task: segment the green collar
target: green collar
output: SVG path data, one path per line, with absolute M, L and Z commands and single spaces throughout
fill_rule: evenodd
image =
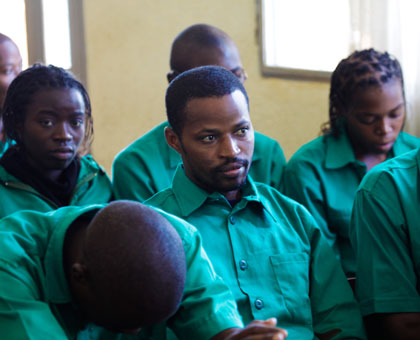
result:
M 208 200 L 215 200 L 228 202 L 224 196 L 218 192 L 209 193 L 192 182 L 186 175 L 182 164 L 180 164 L 175 173 L 172 187 L 175 198 L 180 208 L 181 216 L 185 218 L 198 209 Z M 246 183 L 243 189 L 243 197 L 234 208 L 235 210 L 239 210 L 245 207 L 250 202 L 254 202 L 261 205 L 264 208 L 272 215 L 271 213 L 264 203 L 264 199 L 260 195 L 256 186 L 249 174 Z
M 357 162 L 350 142 L 348 138 L 347 133 L 343 130 L 341 134 L 336 139 L 333 135 L 328 135 L 324 136 L 324 141 L 326 144 L 326 156 L 325 165 L 327 169 L 334 169 L 341 168 L 349 164 Z
M 360 163 L 355 157 L 354 152 L 347 134 L 344 129 L 337 139 L 331 135 L 324 136 L 324 141 L 326 144 L 326 157 L 325 164 L 326 168 L 330 169 L 334 169 L 341 168 L 349 164 L 356 163 Z M 404 142 L 405 133 L 401 131 L 387 157 L 388 159 L 402 154 L 407 152 L 411 150 L 412 148 Z
M 80 216 L 87 213 L 93 213 L 105 206 L 103 205 L 90 205 L 82 208 L 80 207 L 65 207 L 45 214 L 50 216 L 50 225 L 53 226 L 54 230 L 49 240 L 44 260 L 45 276 L 46 277 L 45 284 L 45 297 L 48 302 L 59 304 L 60 303 L 70 303 L 72 299 L 63 266 L 63 250 L 65 235 L 70 225 Z

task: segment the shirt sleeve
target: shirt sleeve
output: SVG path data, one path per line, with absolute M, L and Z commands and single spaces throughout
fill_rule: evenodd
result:
M 113 192 L 115 199 L 127 199 L 142 202 L 151 197 L 156 191 L 153 181 L 153 177 L 141 156 L 135 153 L 123 152 L 113 161 L 112 176 Z
M 420 298 L 418 290 L 418 281 L 411 256 L 412 252 L 410 248 L 410 236 L 400 200 L 401 195 L 397 191 L 395 184 L 386 176 L 381 176 L 373 190 L 366 190 L 362 187 L 357 193 L 353 209 L 351 241 L 356 252 L 357 266 L 356 294 L 360 302 L 362 314 L 367 315 L 377 313 L 420 312 Z
M 333 247 L 337 256 L 339 253 L 336 242 L 336 235 L 329 228 L 326 213 L 326 204 L 320 179 L 316 171 L 311 165 L 304 162 L 294 162 L 288 164 L 285 168 L 283 175 L 281 189 L 284 194 L 302 204 L 306 207 L 315 219 L 318 226 L 321 230 L 331 247 Z
M 53 314 L 48 303 L 41 301 L 37 298 L 36 287 L 30 287 L 34 282 L 26 277 L 21 277 L 15 272 L 9 271 L 3 266 L 0 271 L 0 334 L 5 335 L 8 340 L 28 340 L 55 339 L 60 340 L 69 339 L 61 326 Z
M 283 151 L 280 146 L 277 142 L 275 142 L 271 153 L 272 160 L 271 165 L 271 176 L 270 185 L 278 190 L 280 190 L 281 186 L 281 182 L 284 169 L 286 164 L 286 160 Z
M 340 264 L 338 260 L 334 255 L 333 251 L 320 231 L 315 225 L 313 218 L 308 213 L 302 214 L 309 228 L 311 236 L 310 290 L 310 294 L 313 320 L 314 332 L 317 336 L 331 332 L 337 334 L 330 339 L 366 339 L 365 333 L 359 306 L 348 283 Z
M 189 237 L 183 239 L 186 259 L 187 263 L 187 273 L 183 299 L 180 307 L 177 313 L 169 320 L 168 324 L 180 339 L 209 339 L 226 329 L 234 327 L 244 327 L 237 309 L 236 303 L 231 292 L 219 276 L 216 275 L 212 266 L 202 246 L 201 238 L 195 228 Z

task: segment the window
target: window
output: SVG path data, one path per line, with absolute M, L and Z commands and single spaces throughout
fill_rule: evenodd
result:
M 0 31 L 14 40 L 20 49 L 23 61 L 23 69 L 36 62 L 41 62 L 45 64 L 53 64 L 69 70 L 86 85 L 84 38 L 82 0 L 0 0 Z
M 323 0 L 319 1 L 307 0 L 261 0 L 260 10 L 261 14 L 262 48 L 263 72 L 267 75 L 301 76 L 305 77 L 328 78 L 336 66 L 338 61 L 349 54 L 351 45 L 351 35 L 350 8 L 348 0 Z
M 372 47 L 380 51 L 387 51 L 398 59 L 403 69 L 408 115 L 405 130 L 420 137 L 420 80 L 420 25 L 418 25 L 419 1 L 377 0 L 259 0 L 262 61 L 262 71 L 264 75 L 271 76 L 302 78 L 329 79 L 331 73 L 339 62 L 353 51 Z
M 27 39 L 26 26 L 25 4 L 25 0 L 0 0 L 0 32 L 10 37 L 17 45 L 20 51 L 22 58 L 22 65 L 25 69 L 28 65 Z

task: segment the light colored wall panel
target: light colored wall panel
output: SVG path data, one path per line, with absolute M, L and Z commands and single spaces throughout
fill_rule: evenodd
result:
M 89 0 L 84 2 L 88 87 L 92 101 L 95 129 L 95 137 L 93 151 L 96 160 L 110 172 L 112 162 L 115 156 L 121 149 L 165 119 L 164 98 L 167 85 L 166 74 L 169 69 L 169 53 L 171 43 L 176 34 L 189 25 L 196 23 L 206 23 L 214 25 L 226 31 L 236 42 L 249 77 L 245 84 L 250 98 L 251 114 L 256 130 L 278 140 L 285 151 L 286 159 L 290 157 L 300 146 L 318 135 L 321 123 L 327 119 L 328 83 L 324 82 L 304 81 L 262 77 L 260 72 L 259 47 L 257 40 L 257 6 L 253 0 L 194 0 Z

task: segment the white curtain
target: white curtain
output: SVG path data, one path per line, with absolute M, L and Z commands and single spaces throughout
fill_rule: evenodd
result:
M 420 21 L 419 17 L 420 9 L 420 1 L 416 0 L 350 0 L 352 24 L 352 49 L 360 49 L 372 47 L 381 51 L 387 51 L 396 57 L 400 62 L 402 66 L 405 84 L 405 90 L 408 112 L 405 130 L 410 133 L 420 137 Z

